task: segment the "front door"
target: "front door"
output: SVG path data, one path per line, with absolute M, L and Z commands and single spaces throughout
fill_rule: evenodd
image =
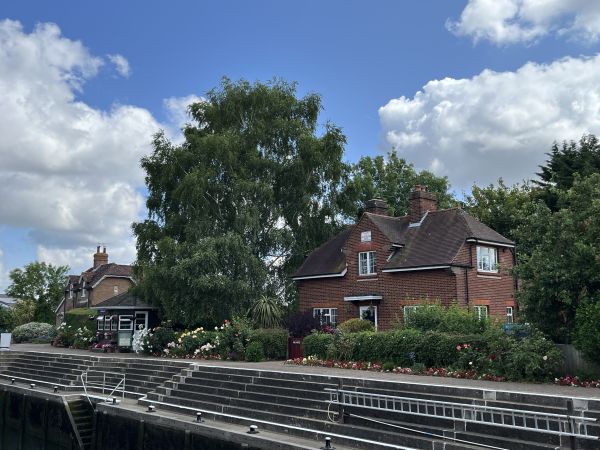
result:
M 359 306 L 359 318 L 366 320 L 370 320 L 374 325 L 376 329 L 378 324 L 377 310 L 377 306 L 369 305 Z

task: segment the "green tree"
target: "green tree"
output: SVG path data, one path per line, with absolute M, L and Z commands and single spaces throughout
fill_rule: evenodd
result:
M 558 191 L 570 189 L 573 185 L 576 176 L 585 177 L 595 173 L 600 173 L 600 142 L 596 136 L 590 134 L 582 136 L 579 142 L 571 141 L 563 141 L 562 145 L 555 143 L 547 156 L 549 157 L 545 165 L 540 166 L 541 171 L 537 174 L 540 179 L 533 182 L 543 188 L 540 192 L 540 198 L 554 211 L 558 209 Z
M 351 174 L 340 198 L 341 205 L 347 217 L 352 220 L 360 216 L 364 211 L 364 206 L 366 201 L 373 198 L 382 198 L 389 204 L 389 213 L 394 216 L 402 216 L 407 214 L 409 209 L 409 193 L 414 190 L 416 184 L 423 184 L 427 186 L 429 191 L 434 192 L 437 196 L 439 208 L 453 207 L 456 203 L 452 195 L 449 191 L 450 186 L 447 177 L 438 177 L 426 170 L 417 172 L 413 166 L 398 156 L 397 151 L 393 150 L 388 153 L 386 159 L 382 156 L 372 157 L 363 157 L 355 164 L 351 165 Z
M 516 230 L 525 218 L 527 209 L 534 200 L 534 190 L 527 181 L 523 185 L 516 184 L 510 187 L 506 186 L 501 177 L 496 185 L 491 184 L 485 187 L 479 187 L 473 184 L 471 194 L 465 197 L 465 209 L 471 214 L 482 222 L 509 239 L 515 239 Z
M 516 234 L 518 244 L 527 250 L 520 253 L 520 260 L 514 271 L 522 282 L 518 297 L 521 308 L 528 320 L 558 341 L 568 341 L 575 324 L 575 316 L 578 306 L 598 297 L 600 286 L 600 196 L 600 174 L 594 174 L 585 178 L 575 176 L 573 186 L 567 190 L 552 188 L 557 200 L 557 211 L 553 212 L 545 203 L 539 201 L 528 206 L 523 223 L 518 228 Z
M 337 198 L 348 168 L 341 160 L 345 139 L 339 128 L 328 123 L 323 126 L 323 134 L 317 137 L 318 117 L 321 106 L 320 97 L 314 93 L 297 99 L 295 85 L 280 81 L 251 84 L 245 81 L 233 82 L 225 78 L 220 87 L 207 93 L 206 100 L 189 106 L 193 123 L 184 129 L 184 144 L 174 145 L 160 133 L 154 138 L 154 152 L 141 160 L 146 174 L 148 219 L 133 225 L 138 254 L 136 270 L 139 281 L 137 293 L 161 309 L 165 318 L 185 324 L 213 324 L 234 316 L 245 314 L 253 301 L 264 295 L 291 298 L 292 291 L 288 276 L 302 261 L 306 253 L 319 245 L 339 229 Z
M 63 298 L 69 266 L 56 266 L 42 262 L 33 262 L 24 266 L 24 268 L 18 268 L 11 271 L 9 275 L 11 283 L 6 290 L 7 294 L 18 299 L 32 301 L 35 305 L 35 311 L 33 319 L 40 322 L 54 323 L 54 310 Z

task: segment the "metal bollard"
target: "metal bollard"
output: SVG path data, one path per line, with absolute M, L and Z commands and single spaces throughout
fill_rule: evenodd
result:
M 198 423 L 202 423 L 203 421 L 202 416 L 202 412 L 197 412 L 196 415 L 196 422 Z
M 149 405 L 148 408 L 148 412 L 155 412 L 156 408 L 154 405 Z
M 247 434 L 258 434 L 258 429 L 257 425 L 253 425 L 255 424 L 251 425 L 250 424 L 249 431 L 248 430 Z
M 53 388 L 53 392 L 56 393 L 58 392 L 58 386 L 55 385 Z
M 325 444 L 322 448 L 321 446 L 321 450 L 333 450 L 336 448 L 332 446 L 331 441 L 332 441 L 331 437 L 325 437 Z
M 36 385 L 33 383 L 31 383 L 30 386 L 31 389 L 35 389 Z

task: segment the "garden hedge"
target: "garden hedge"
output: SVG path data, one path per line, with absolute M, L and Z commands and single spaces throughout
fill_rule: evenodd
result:
M 264 357 L 268 359 L 278 360 L 285 359 L 287 356 L 288 330 L 282 328 L 268 329 L 261 329 L 252 330 L 250 334 L 250 343 L 257 342 L 261 344 L 264 352 Z
M 98 316 L 98 311 L 93 309 L 85 308 L 76 308 L 68 311 L 65 315 L 65 322 L 69 327 L 70 325 L 74 331 L 81 327 L 85 327 L 91 330 L 95 331 L 97 327 L 94 320 L 90 320 L 90 317 L 94 318 Z

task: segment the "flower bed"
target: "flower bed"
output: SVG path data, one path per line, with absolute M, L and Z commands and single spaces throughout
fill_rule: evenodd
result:
M 285 361 L 285 364 L 308 366 L 314 366 L 345 369 L 370 371 L 373 372 L 384 372 L 413 375 L 419 375 L 454 378 L 472 379 L 503 382 L 501 381 L 507 381 L 505 377 L 498 376 L 491 374 L 479 374 L 473 370 L 449 370 L 445 368 L 418 368 L 402 367 L 384 368 L 385 364 L 374 362 L 346 361 L 326 360 L 319 359 L 313 356 L 305 358 L 298 358 Z

